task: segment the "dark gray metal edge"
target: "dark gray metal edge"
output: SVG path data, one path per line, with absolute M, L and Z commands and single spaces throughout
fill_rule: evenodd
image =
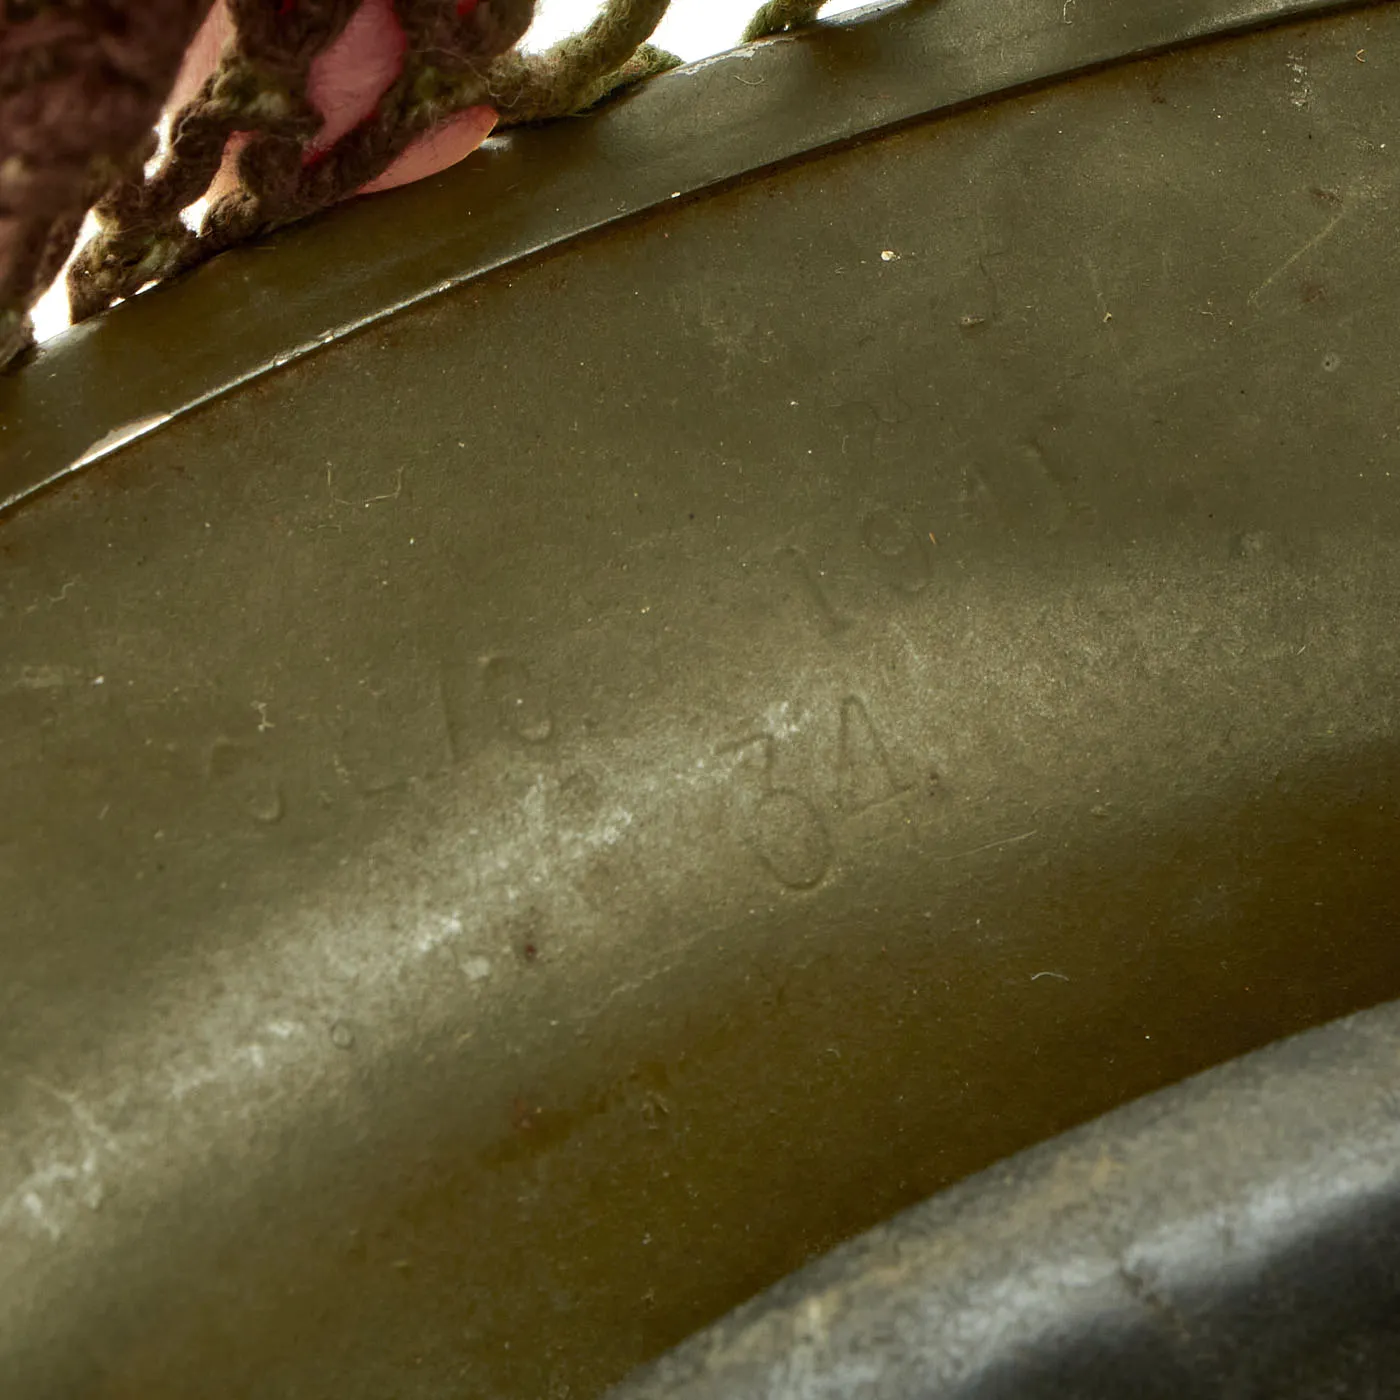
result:
M 1323 14 L 1368 8 L 1377 0 L 1009 0 L 992 7 L 975 0 L 912 1 L 854 12 L 795 37 L 769 40 L 689 65 L 586 118 L 511 134 L 435 180 L 347 206 L 257 246 L 235 250 L 169 288 L 136 298 L 60 337 L 16 373 L 0 380 L 0 512 L 224 393 L 436 295 L 587 233 L 780 162 L 826 150 L 921 117 L 1188 44 Z M 480 373 L 491 373 L 490 347 L 483 346 Z
M 1400 1120 L 1395 1113 L 1394 1082 L 1400 1055 L 1400 1003 L 1390 1003 L 1272 1045 L 1137 1101 L 970 1178 L 806 1267 L 610 1391 L 609 1400 L 792 1400 L 837 1395 L 902 1400 L 1018 1394 L 1224 1394 L 1232 1373 L 1278 1378 L 1374 1312 L 1394 1331 L 1394 1295 L 1387 1292 L 1400 1202 Z M 1141 1390 L 1113 1390 L 1115 1357 L 1135 1358 Z

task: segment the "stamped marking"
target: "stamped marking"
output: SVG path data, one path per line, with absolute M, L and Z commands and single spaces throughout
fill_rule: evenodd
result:
M 928 586 L 932 575 L 932 558 L 933 540 L 928 530 L 922 533 L 888 509 L 879 509 L 866 516 L 860 527 L 861 541 L 881 576 L 892 587 L 906 594 L 918 593 Z
M 548 690 L 517 657 L 505 655 L 484 658 L 476 669 L 461 665 L 443 664 L 439 677 L 441 703 L 452 761 L 458 765 L 468 761 L 481 744 L 484 727 L 494 722 L 496 728 L 514 739 L 530 745 L 544 744 L 554 736 L 555 720 Z
M 1071 503 L 1065 486 L 1039 441 L 1032 438 L 1022 443 L 1019 449 L 998 460 L 984 462 L 969 467 L 967 474 L 966 514 L 980 516 L 1013 535 L 1023 532 L 1033 535 L 1053 534 L 1063 527 L 1070 515 Z
M 542 683 L 534 679 L 522 662 L 511 656 L 489 658 L 482 666 L 482 681 L 486 695 L 495 708 L 501 725 L 508 733 L 528 744 L 546 743 L 554 734 L 554 718 L 548 691 Z
M 442 722 L 430 676 L 406 667 L 400 671 L 366 677 L 357 686 L 354 703 L 346 707 L 346 718 L 337 753 L 338 763 L 355 791 L 363 798 L 376 799 L 403 792 L 413 783 L 444 769 Z
M 847 813 L 858 813 L 890 800 L 909 790 L 912 784 L 899 778 L 886 747 L 876 730 L 867 708 L 862 700 L 855 696 L 847 696 L 841 703 L 837 766 L 837 803 Z
M 850 620 L 841 616 L 831 602 L 811 561 L 802 550 L 793 545 L 779 550 L 777 557 L 787 571 L 796 581 L 820 630 L 827 635 L 836 635 L 844 631 L 851 625 Z
M 254 744 L 220 737 L 211 746 L 208 758 L 208 775 L 211 781 L 236 794 L 236 800 L 251 819 L 261 825 L 274 825 L 285 815 L 285 797 L 283 788 Z
M 743 837 L 761 863 L 779 883 L 792 890 L 809 890 L 820 883 L 829 870 L 835 855 L 829 830 L 811 800 L 793 788 L 778 786 L 775 777 L 777 743 L 771 734 L 755 733 L 720 751 L 735 757 L 750 775 L 738 803 Z
M 790 782 L 778 782 L 779 756 L 808 729 L 810 713 L 787 702 L 770 707 L 764 727 L 718 750 L 719 757 L 734 760 L 738 782 L 732 792 L 730 811 L 741 838 L 773 878 L 791 890 L 808 890 L 824 880 L 837 857 L 833 822 L 855 816 L 914 791 L 915 781 L 903 775 L 862 698 L 847 694 L 830 720 L 820 725 L 828 782 L 815 773 L 806 791 Z

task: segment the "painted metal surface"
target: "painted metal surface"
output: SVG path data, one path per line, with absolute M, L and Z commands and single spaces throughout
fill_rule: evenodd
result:
M 593 1395 L 808 1259 L 1009 1153 L 1272 1039 L 1399 994 L 1396 695 L 1400 536 L 1393 370 L 1397 14 L 1386 5 L 1209 44 L 966 108 L 718 190 L 476 278 L 469 235 L 431 218 L 450 181 L 245 252 L 89 328 L 6 387 L 6 434 L 26 433 L 54 384 L 85 366 L 92 413 L 146 414 L 158 346 L 186 404 L 207 344 L 249 359 L 272 301 L 323 295 L 313 273 L 381 233 L 413 287 L 468 280 L 206 401 L 7 514 L 0 547 L 0 1378 L 23 1397 Z M 808 121 L 841 71 L 880 121 L 884 43 L 925 19 L 906 14 L 733 61 Z M 657 94 L 538 139 L 584 164 L 650 130 Z

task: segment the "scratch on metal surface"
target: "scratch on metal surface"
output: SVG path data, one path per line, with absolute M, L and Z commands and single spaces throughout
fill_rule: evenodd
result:
M 1353 210 L 1349 208 L 1341 211 L 1316 235 L 1297 250 L 1278 267 L 1247 299 L 1249 306 L 1257 305 L 1260 298 L 1274 283 L 1302 259 L 1334 234 L 1343 221 L 1349 217 Z
M 966 859 L 999 848 L 1024 842 L 1040 834 L 1037 829 L 1014 836 L 991 842 L 976 848 L 939 857 L 937 859 L 944 862 Z

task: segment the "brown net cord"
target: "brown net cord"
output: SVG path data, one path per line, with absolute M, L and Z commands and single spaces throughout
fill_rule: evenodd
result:
M 81 320 L 234 244 L 325 208 L 374 180 L 415 140 L 470 106 L 490 105 L 506 126 L 583 111 L 619 87 L 680 62 L 647 43 L 670 0 L 608 0 L 591 26 L 543 54 L 522 54 L 515 48 L 534 19 L 535 0 L 392 0 L 407 46 L 401 71 L 372 114 L 325 151 L 312 151 L 322 118 L 307 95 L 312 62 L 337 39 L 359 6 L 359 0 L 227 0 L 234 33 L 214 73 L 174 116 L 166 156 L 149 176 L 142 169 L 155 150 L 154 127 L 191 40 L 210 9 L 211 0 L 0 0 L 0 368 L 31 343 L 28 309 L 68 259 L 89 208 L 96 214 L 99 231 L 74 260 L 67 279 L 74 321 Z M 745 38 L 776 32 L 814 19 L 820 0 L 772 0 L 757 15 Z M 235 133 L 245 138 L 237 159 L 237 184 L 210 204 L 198 231 L 187 228 L 181 213 L 210 191 Z
M 208 9 L 211 0 L 5 0 L 0 7 L 0 365 L 25 346 L 29 338 L 28 308 L 68 257 L 87 210 L 103 192 L 137 172 L 153 147 L 152 129 L 174 81 L 185 50 Z

